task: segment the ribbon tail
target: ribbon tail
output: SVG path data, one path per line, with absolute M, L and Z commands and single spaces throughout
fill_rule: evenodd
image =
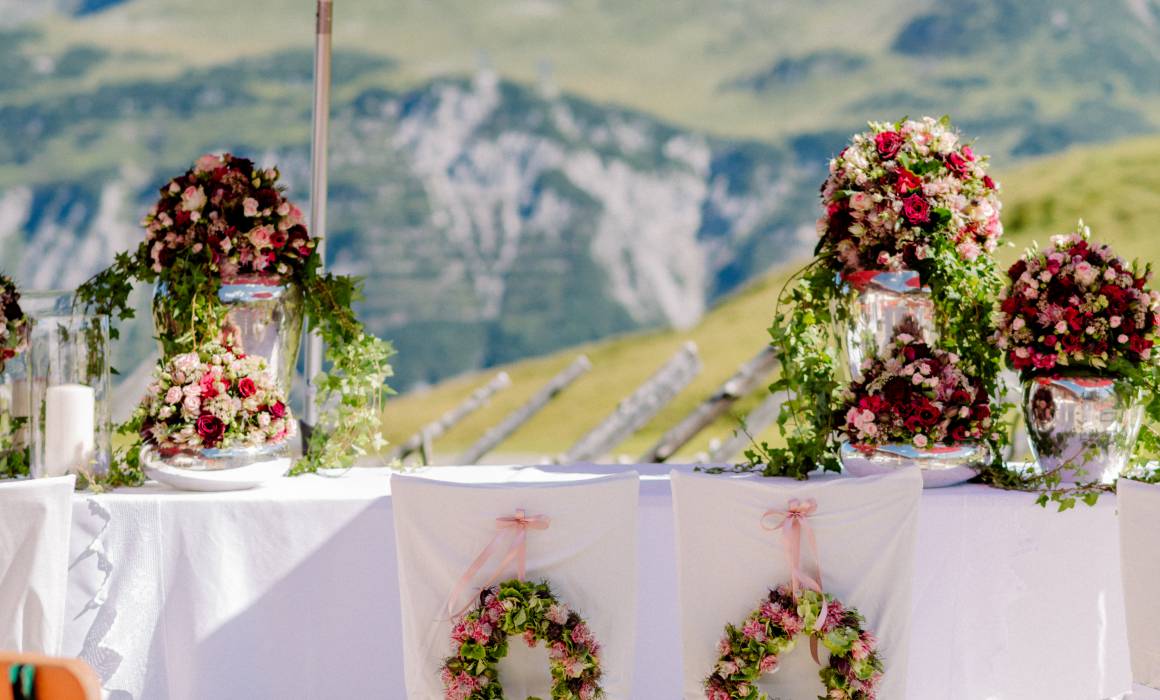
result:
M 821 662 L 819 656 L 819 641 L 817 636 L 811 635 L 809 639 L 810 641 L 810 649 L 811 655 L 816 664 L 821 665 Z
M 456 602 L 466 589 L 470 586 L 471 582 L 491 556 L 502 534 L 498 532 L 472 563 L 467 570 L 456 583 L 449 596 L 446 605 L 449 616 L 454 619 L 464 612 L 470 605 L 470 600 L 460 608 L 456 609 Z

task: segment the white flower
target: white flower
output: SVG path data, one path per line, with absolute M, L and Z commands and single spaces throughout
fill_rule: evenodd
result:
M 201 405 L 201 401 L 200 397 L 196 395 L 186 395 L 182 404 L 184 411 L 191 415 L 196 414 L 199 412 Z
M 208 200 L 202 187 L 194 187 L 190 186 L 182 193 L 182 201 L 181 208 L 188 212 L 200 212 Z
M 916 446 L 920 448 L 924 447 L 928 444 L 928 440 L 925 435 L 920 434 L 915 436 L 913 441 Z
M 255 199 L 247 197 L 243 201 L 243 212 L 245 217 L 253 217 L 257 216 L 259 203 Z

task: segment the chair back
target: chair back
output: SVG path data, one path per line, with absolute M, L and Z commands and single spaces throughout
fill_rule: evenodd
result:
M 1160 486 L 1121 478 L 1117 486 L 1117 501 L 1119 522 L 1121 567 L 1124 590 L 1124 598 L 1132 672 L 1135 682 L 1154 688 L 1160 688 L 1160 600 L 1156 593 L 1156 583 L 1160 578 L 1160 550 L 1156 545 L 1156 533 L 1160 532 Z
M 884 476 L 818 478 L 805 481 L 672 472 L 673 505 L 676 519 L 678 581 L 682 635 L 683 699 L 704 699 L 703 682 L 719 660 L 718 644 L 728 623 L 739 627 L 771 590 L 792 583 L 785 531 L 800 531 L 800 571 L 813 579 L 820 571 L 822 590 L 862 613 L 869 629 L 879 640 L 878 649 L 886 670 L 877 698 L 897 700 L 906 696 L 913 563 L 922 480 L 916 468 Z M 781 668 L 758 683 L 774 698 L 795 699 L 820 696 L 823 688 L 804 637 L 781 659 Z M 801 506 L 814 502 L 816 508 L 805 519 L 815 539 L 819 567 L 814 564 L 814 548 L 804 528 L 778 528 L 793 499 Z
M 76 477 L 69 475 L 64 477 L 8 481 L 0 481 L 0 649 L 51 654 L 58 654 L 63 640 L 69 557 L 69 541 L 72 519 L 72 498 Z
M 509 518 L 517 511 L 550 519 L 547 528 L 526 530 L 526 581 L 547 581 L 560 601 L 581 614 L 601 645 L 602 685 L 608 698 L 630 698 L 635 655 L 638 474 L 632 472 L 606 477 L 596 477 L 513 469 L 511 479 L 536 478 L 536 483 L 453 483 L 449 480 L 471 479 L 472 468 L 427 468 L 418 476 L 393 475 L 391 480 L 403 620 L 404 666 L 408 698 L 422 700 L 445 697 L 440 671 L 444 660 L 452 651 L 452 616 L 447 602 L 457 590 L 455 610 L 475 598 L 503 560 L 512 540 L 508 530 L 497 539 L 497 518 Z M 510 639 L 508 656 L 500 670 L 505 697 L 550 697 L 547 651 L 530 649 L 519 639 Z M 471 576 L 464 576 L 494 539 L 494 555 Z M 514 563 L 499 575 L 499 582 L 517 578 Z
M 26 700 L 23 696 L 13 694 L 13 685 L 10 681 L 13 666 L 32 670 L 30 676 L 34 690 L 32 697 L 27 700 L 101 700 L 101 690 L 99 680 L 89 665 L 78 659 L 52 657 L 31 653 L 16 653 L 0 652 L 0 700 Z M 19 679 L 16 685 L 18 693 L 21 687 Z M 17 675 L 24 677 L 26 672 Z

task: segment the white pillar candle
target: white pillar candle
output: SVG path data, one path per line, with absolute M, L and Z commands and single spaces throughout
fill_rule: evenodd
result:
M 59 476 L 68 473 L 75 473 L 81 468 L 87 468 L 94 455 L 95 439 L 95 390 L 91 387 L 74 384 L 47 387 L 45 403 L 44 457 L 44 476 Z

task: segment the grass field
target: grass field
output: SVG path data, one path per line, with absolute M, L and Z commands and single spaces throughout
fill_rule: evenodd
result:
M 559 454 L 616 407 L 617 403 L 690 339 L 698 345 L 705 367 L 694 382 L 647 426 L 614 451 L 635 458 L 763 346 L 778 292 L 786 276 L 797 264 L 789 262 L 714 308 L 696 327 L 686 332 L 664 331 L 628 335 L 450 380 L 433 388 L 393 399 L 385 411 L 384 422 L 388 437 L 395 443 L 446 411 L 501 369 L 512 377 L 512 386 L 434 445 L 437 459 L 450 459 L 523 402 L 579 353 L 587 353 L 595 368 L 499 448 L 495 456 L 528 459 Z M 999 252 L 1004 265 L 1014 259 L 1032 240 L 1046 241 L 1050 234 L 1069 231 L 1081 215 L 1092 228 L 1094 235 L 1112 244 L 1123 255 L 1160 264 L 1160 168 L 1160 137 L 1120 142 L 1109 147 L 1077 149 L 1001 174 L 1008 245 Z M 725 418 L 703 433 L 677 456 L 688 458 L 705 448 L 710 438 L 728 436 L 736 424 Z M 743 412 L 759 400 L 752 396 L 737 407 Z

